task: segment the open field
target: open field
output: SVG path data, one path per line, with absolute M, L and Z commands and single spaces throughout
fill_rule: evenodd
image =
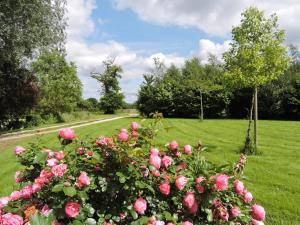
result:
M 267 217 L 266 224 L 283 225 L 300 225 L 300 181 L 299 177 L 300 171 L 300 122 L 288 121 L 259 121 L 259 130 L 260 134 L 259 139 L 261 155 L 257 156 L 249 156 L 247 165 L 245 171 L 247 178 L 245 181 L 247 187 L 254 195 L 255 201 L 264 206 L 267 211 Z M 241 120 L 207 120 L 203 122 L 193 119 L 164 119 L 163 122 L 167 130 L 161 130 L 159 135 L 155 141 L 155 145 L 163 145 L 174 138 L 182 145 L 189 143 L 195 145 L 200 138 L 209 148 L 204 154 L 210 160 L 217 163 L 230 163 L 235 161 L 240 157 L 236 152 L 242 145 L 247 125 L 247 121 Z M 14 172 L 18 167 L 13 152 L 14 145 L 21 145 L 25 146 L 30 142 L 38 140 L 32 137 L 18 140 L 4 141 L 0 141 L 0 195 L 9 194 L 13 188 L 13 178 Z M 76 133 L 79 138 L 84 138 L 88 136 L 96 137 L 100 135 L 109 135 L 114 133 L 121 127 L 127 127 L 134 118 L 127 118 L 101 124 L 97 124 L 76 129 Z M 56 139 L 57 134 L 51 134 L 41 135 L 37 138 L 45 147 L 57 149 L 59 144 Z

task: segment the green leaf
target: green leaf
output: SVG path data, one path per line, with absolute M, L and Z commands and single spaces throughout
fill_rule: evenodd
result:
M 134 220 L 136 220 L 138 217 L 138 213 L 137 215 L 136 211 L 132 210 L 130 210 L 130 213 Z
M 47 217 L 43 215 L 37 213 L 35 214 L 29 218 L 30 224 L 31 225 L 52 225 L 53 219 L 53 217 L 51 213 L 48 217 Z
M 75 188 L 73 187 L 64 187 L 63 190 L 65 194 L 66 195 L 70 197 L 71 197 L 75 196 L 77 192 Z
M 34 158 L 33 163 L 36 164 L 44 164 L 48 156 L 47 152 L 41 152 L 37 154 Z
M 55 193 L 62 191 L 64 186 L 63 184 L 59 184 L 55 185 L 52 189 L 52 192 L 56 192 Z

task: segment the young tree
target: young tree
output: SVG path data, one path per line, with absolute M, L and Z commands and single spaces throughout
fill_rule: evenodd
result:
M 51 52 L 46 52 L 41 55 L 36 61 L 32 63 L 32 68 L 38 78 L 38 82 L 41 92 L 41 98 L 38 106 L 38 110 L 43 114 L 52 114 L 58 116 L 63 112 L 68 112 L 72 111 L 80 100 L 82 95 L 82 84 L 80 80 L 77 75 L 76 66 L 72 63 L 68 63 L 63 55 L 56 51 Z
M 279 77 L 287 69 L 289 62 L 289 58 L 287 52 L 287 48 L 282 45 L 286 34 L 278 26 L 278 18 L 276 15 L 272 15 L 267 19 L 263 12 L 254 7 L 250 7 L 241 15 L 243 17 L 239 26 L 233 28 L 232 32 L 233 40 L 230 49 L 223 56 L 225 63 L 225 76 L 234 86 L 243 87 L 248 87 L 252 88 L 254 93 L 253 97 L 254 113 L 254 151 L 257 151 L 258 141 L 257 135 L 258 105 L 257 93 L 259 87 Z M 250 121 L 253 119 L 249 117 Z
M 64 18 L 65 10 L 65 0 L 53 0 L 49 1 L 43 0 L 9 0 L 7 1 L 0 1 L 0 92 L 0 103 L 1 107 L 0 114 L 0 122 L 10 118 L 20 116 L 33 107 L 37 101 L 38 91 L 36 83 L 36 79 L 32 73 L 28 70 L 28 60 L 39 54 L 40 50 L 54 48 L 63 50 L 65 35 L 64 31 L 66 23 Z
M 122 107 L 124 97 L 121 91 L 119 84 L 119 80 L 117 80 L 121 78 L 120 72 L 121 74 L 122 70 L 121 66 L 114 64 L 114 60 L 107 60 L 103 62 L 105 69 L 103 73 L 93 72 L 91 77 L 95 79 L 101 84 L 102 88 L 102 96 L 100 100 L 100 105 L 106 114 L 111 114 L 115 113 L 116 110 Z

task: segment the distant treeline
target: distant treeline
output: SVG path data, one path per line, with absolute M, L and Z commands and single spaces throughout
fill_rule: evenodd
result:
M 148 74 L 144 75 L 144 81 L 139 91 L 137 103 L 137 107 L 143 115 L 148 116 L 157 111 L 163 113 L 164 117 L 200 117 L 201 113 L 201 101 L 203 106 L 203 114 L 205 118 L 248 118 L 253 90 L 249 89 L 234 89 L 228 86 L 223 78 L 223 64 L 212 55 L 207 64 L 201 64 L 200 59 L 194 58 L 186 61 L 183 67 L 179 68 L 173 65 L 167 68 L 157 60 L 155 60 L 155 68 Z M 280 76 L 278 80 L 273 81 L 259 89 L 259 114 L 261 119 L 275 119 L 300 120 L 300 64 L 299 51 L 291 45 L 290 50 L 292 62 L 286 72 Z

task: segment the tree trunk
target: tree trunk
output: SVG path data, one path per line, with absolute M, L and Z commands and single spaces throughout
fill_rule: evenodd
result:
M 257 151 L 258 145 L 258 99 L 257 97 L 258 91 L 257 87 L 255 87 L 254 92 L 254 141 L 255 151 Z
M 200 91 L 200 105 L 201 109 L 199 110 L 201 110 L 200 115 L 200 119 L 203 120 L 204 119 L 203 110 L 203 102 L 202 95 L 202 91 Z

